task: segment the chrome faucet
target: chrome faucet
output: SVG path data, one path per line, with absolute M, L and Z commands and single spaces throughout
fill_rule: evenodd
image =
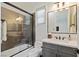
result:
M 61 36 L 57 37 L 56 35 L 55 38 L 60 40 L 61 38 Z

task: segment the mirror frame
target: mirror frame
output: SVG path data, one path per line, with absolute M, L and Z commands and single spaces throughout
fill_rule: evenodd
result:
M 50 33 L 61 34 L 77 34 L 77 5 L 74 5 L 66 7 L 67 8 L 71 8 L 69 7 L 76 6 L 76 33 L 72 33 L 66 32 L 68 33 L 64 32 L 65 33 L 60 32 L 56 33 L 58 32 L 52 32 Z M 48 24 L 49 23 L 48 18 L 49 17 L 48 13 L 53 12 L 58 10 L 54 10 L 55 11 L 51 11 L 47 12 L 47 29 L 47 33 L 49 33 L 48 28 L 49 25 Z M 68 25 L 69 27 L 71 26 L 69 25 Z M 61 9 L 57 9 L 59 10 Z M 63 9 L 64 9 L 64 8 L 63 7 Z M 69 19 L 69 21 L 70 21 L 70 20 Z M 70 23 L 69 22 L 69 24 L 70 24 Z M 69 32 L 69 29 L 68 30 Z

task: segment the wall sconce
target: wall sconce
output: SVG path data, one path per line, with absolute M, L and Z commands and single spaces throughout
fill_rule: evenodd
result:
M 19 23 L 23 21 L 23 18 L 19 16 L 20 17 L 16 18 L 16 21 Z
M 22 21 L 23 19 L 23 18 L 19 16 L 17 19 L 16 17 L 16 21 Z

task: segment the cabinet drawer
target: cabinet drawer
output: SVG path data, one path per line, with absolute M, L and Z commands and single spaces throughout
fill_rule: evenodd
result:
M 43 48 L 42 52 L 45 51 L 43 52 L 48 52 L 46 51 L 53 53 L 57 53 L 57 49 L 53 49 L 47 48 Z
M 76 53 L 75 55 L 66 53 L 61 53 L 63 52 L 57 54 L 59 55 L 56 56 L 61 57 L 77 57 Z
M 57 45 L 49 43 L 43 42 L 43 47 L 54 49 L 57 49 Z
M 59 46 L 58 48 L 58 52 L 61 53 L 61 52 L 70 54 L 75 55 L 77 53 L 77 49 L 75 48 L 68 47 L 64 46 Z
M 45 51 L 45 49 L 42 53 L 44 58 L 45 57 L 56 57 L 56 53 L 54 53 L 49 51 Z

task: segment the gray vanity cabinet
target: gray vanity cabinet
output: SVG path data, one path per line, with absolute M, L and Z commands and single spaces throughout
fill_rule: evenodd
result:
M 43 44 L 42 49 L 43 47 L 42 52 L 43 57 L 76 57 L 77 55 L 77 49 L 75 48 L 63 46 L 49 43 L 43 42 Z

